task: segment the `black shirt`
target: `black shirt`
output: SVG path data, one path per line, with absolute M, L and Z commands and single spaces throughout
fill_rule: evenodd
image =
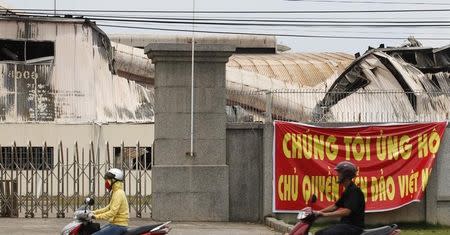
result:
M 360 188 L 356 186 L 352 181 L 349 186 L 345 190 L 338 201 L 334 204 L 340 208 L 346 208 L 352 210 L 349 216 L 342 217 L 341 220 L 342 223 L 348 224 L 360 227 L 360 228 L 364 228 L 365 208 L 365 200 L 364 195 Z

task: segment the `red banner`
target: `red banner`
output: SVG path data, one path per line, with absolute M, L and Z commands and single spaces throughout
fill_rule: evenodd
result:
M 352 161 L 358 168 L 358 173 L 354 181 L 362 190 L 366 199 L 366 212 L 386 211 L 395 209 L 422 199 L 447 123 L 446 122 L 432 123 L 360 126 L 352 127 L 319 127 L 303 124 L 284 122 L 275 122 L 274 147 L 274 212 L 295 212 L 307 206 L 312 196 L 316 195 L 318 199 L 313 208 L 320 209 L 336 202 L 343 190 L 337 182 L 337 176 L 333 169 L 341 161 Z

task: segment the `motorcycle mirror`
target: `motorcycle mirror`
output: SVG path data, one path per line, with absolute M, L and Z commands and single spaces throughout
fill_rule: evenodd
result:
M 317 200 L 317 196 L 314 194 L 313 194 L 311 199 L 311 203 L 315 203 Z
M 85 199 L 85 204 L 90 206 L 94 205 L 94 199 L 89 197 Z

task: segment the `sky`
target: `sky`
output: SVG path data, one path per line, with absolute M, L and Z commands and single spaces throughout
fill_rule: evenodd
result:
M 450 3 L 446 0 L 431 0 L 427 1 L 413 0 L 300 0 L 296 1 L 276 0 L 195 0 L 195 10 L 214 11 L 291 11 L 358 10 L 414 9 L 450 9 Z M 380 37 L 382 38 L 389 37 L 407 38 L 409 36 L 432 38 L 450 38 L 450 26 L 440 27 L 402 28 L 382 27 L 378 28 L 358 27 L 323 27 L 249 26 L 202 26 L 196 25 L 197 30 L 213 30 L 220 31 L 280 34 L 313 35 Z M 412 13 L 358 13 L 332 14 L 328 13 L 310 14 L 290 14 L 286 13 L 270 14 L 229 14 L 224 17 L 239 19 L 270 19 L 274 18 L 288 20 L 352 20 L 356 21 L 383 20 L 430 21 L 437 20 L 450 22 L 450 12 L 414 12 Z M 398 46 L 406 40 L 400 39 L 352 39 L 285 37 L 277 37 L 278 43 L 289 46 L 294 52 L 341 52 L 354 53 L 367 51 L 368 46 L 377 47 L 382 43 L 388 46 Z M 112 10 L 184 10 L 191 11 L 194 3 L 190 0 L 128 0 L 124 1 L 110 0 L 57 0 L 55 8 L 63 10 L 79 9 Z M 11 8 L 44 9 L 53 9 L 55 0 L 0 0 Z M 118 33 L 141 34 L 169 34 L 162 31 L 135 29 L 126 29 L 103 27 L 101 28 L 109 34 Z M 134 23 L 135 26 L 151 27 L 174 28 L 192 30 L 192 25 L 167 25 L 144 23 Z M 424 46 L 438 47 L 450 44 L 450 40 L 422 40 Z M 199 13 L 195 17 L 222 17 L 219 15 L 203 15 Z M 193 16 L 189 15 L 169 15 L 172 17 Z M 154 16 L 168 16 L 159 14 Z

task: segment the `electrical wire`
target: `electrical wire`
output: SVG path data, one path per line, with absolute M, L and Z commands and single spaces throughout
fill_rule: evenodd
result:
M 384 40 L 382 39 L 398 40 L 402 40 L 406 38 L 402 37 L 381 37 L 359 36 L 347 36 L 325 35 L 317 35 L 295 34 L 288 34 L 272 33 L 274 34 L 266 33 L 244 32 L 218 31 L 203 30 L 196 29 L 194 32 L 199 33 L 224 34 L 248 35 L 263 36 L 281 36 L 286 37 L 309 38 L 317 38 L 340 39 L 377 39 Z M 98 26 L 105 27 L 119 28 L 136 29 L 140 29 L 161 31 L 184 32 L 192 32 L 192 30 L 184 29 L 173 28 L 151 27 L 134 26 L 101 24 L 97 24 Z M 416 39 L 423 40 L 442 40 L 446 41 L 450 40 L 450 38 L 438 37 L 440 38 L 434 37 L 420 37 Z
M 325 33 L 330 34 L 330 33 L 339 35 L 343 34 L 348 35 L 361 35 L 359 34 L 367 35 L 376 34 L 373 36 L 379 36 L 380 34 L 387 35 L 394 37 L 401 37 L 406 38 L 412 35 L 425 35 L 429 37 L 438 37 L 445 34 L 446 31 L 450 35 L 450 28 L 445 31 L 440 30 L 439 32 L 424 32 L 423 28 L 419 28 L 416 30 L 409 28 L 407 32 L 396 30 L 387 30 L 383 28 L 368 30 L 357 30 L 354 28 L 348 28 L 336 29 L 339 27 L 334 27 L 333 29 L 325 28 L 324 29 L 320 28 L 308 28 L 307 33 Z M 215 26 L 213 30 L 229 30 L 234 31 L 238 30 L 242 32 L 255 32 L 260 31 L 255 29 L 255 27 L 248 27 L 242 26 L 238 27 L 232 26 Z M 294 30 L 290 27 L 268 27 L 261 30 L 265 33 L 274 34 L 281 32 L 290 31 Z M 140 26 L 159 27 L 158 24 L 146 23 L 138 25 Z M 199 28 L 207 30 L 211 27 L 203 26 L 198 26 Z M 122 23 L 126 25 L 134 26 L 137 24 L 129 23 Z M 436 31 L 436 28 L 430 28 L 433 29 Z
M 235 22 L 232 20 L 224 22 L 200 21 L 202 20 L 183 20 L 176 18 L 170 18 L 167 20 L 163 20 L 147 18 L 142 19 L 118 17 L 102 17 L 92 16 L 87 19 L 98 21 L 124 22 L 143 23 L 173 24 L 186 24 L 191 25 L 194 23 L 200 25 L 222 25 L 237 26 L 278 27 L 393 27 L 397 28 L 400 27 L 405 28 L 428 27 L 450 27 L 450 21 L 329 21 L 331 20 L 323 21 L 298 21 L 291 23 L 281 23 L 277 22 L 263 23 L 256 23 L 251 21 L 243 22 Z
M 208 16 L 196 17 L 196 19 L 205 20 L 216 20 L 233 21 L 231 20 L 240 21 L 246 20 L 249 21 L 274 21 L 289 22 L 293 20 L 318 20 L 316 19 L 325 20 L 364 20 L 369 18 L 373 20 L 399 19 L 406 20 L 414 20 L 423 19 L 423 16 L 415 17 L 401 17 L 397 15 L 390 17 L 385 16 L 383 17 L 335 17 L 323 17 L 325 16 L 317 17 L 285 17 L 271 18 L 267 16 L 263 17 L 259 16 L 239 16 L 233 15 L 232 17 L 224 18 L 224 16 L 214 17 L 215 18 Z M 69 14 L 73 16 L 86 17 L 94 16 L 103 17 L 133 18 L 142 19 L 150 18 L 155 19 L 191 19 L 191 17 L 176 15 L 171 17 L 158 13 L 152 13 L 148 15 L 139 14 L 127 15 L 120 14 L 110 15 L 105 15 L 105 13 L 95 14 L 96 15 L 88 14 Z M 45 12 L 27 11 L 16 11 L 13 13 L 22 14 L 36 15 L 49 16 L 55 16 L 55 14 L 50 14 Z M 426 19 L 450 19 L 447 15 L 443 16 L 427 16 Z M 60 14 L 57 16 L 64 16 L 68 14 Z
M 133 20 L 123 19 L 101 18 L 93 17 L 92 20 L 101 21 L 123 22 L 144 23 L 171 24 L 184 24 L 191 25 L 194 23 L 198 25 L 211 25 L 218 26 L 216 25 L 233 26 L 240 26 L 275 27 L 374 27 L 378 28 L 380 27 L 387 28 L 392 27 L 399 28 L 397 27 L 406 28 L 433 27 L 450 27 L 450 21 L 435 23 L 430 23 L 392 24 L 391 23 L 381 24 L 377 23 L 377 24 L 342 23 L 326 22 L 297 23 L 293 24 L 279 23 L 253 23 L 231 22 L 212 22 L 190 21 L 150 20 Z
M 430 27 L 435 27 L 446 28 L 450 27 L 450 21 L 361 21 L 345 21 L 303 20 L 296 20 L 292 23 L 282 24 L 277 22 L 289 22 L 291 21 L 275 20 L 277 21 L 263 19 L 257 20 L 203 18 L 195 18 L 195 20 L 184 18 L 156 17 L 153 18 L 147 17 L 100 15 L 79 15 L 79 17 L 89 16 L 90 18 L 85 20 L 92 20 L 110 22 L 121 22 L 125 24 L 137 23 L 167 25 L 187 24 L 214 25 L 215 27 L 236 26 L 241 30 L 244 29 L 243 26 L 263 26 L 271 30 L 282 27 L 327 27 L 342 28 L 367 27 L 376 27 L 382 29 L 389 27 L 419 28 Z M 337 35 L 319 35 L 267 33 L 266 29 L 264 33 L 252 32 L 236 32 L 236 27 L 228 31 L 224 31 L 198 30 L 194 32 L 233 34 L 243 34 L 258 35 L 275 36 L 298 37 L 331 38 L 362 39 L 404 39 L 404 37 L 396 37 L 392 36 L 384 37 L 360 36 L 347 35 L 343 36 Z M 185 32 L 185 29 L 157 27 L 137 27 L 133 25 L 126 26 L 124 25 L 116 25 L 98 24 L 107 27 L 115 27 L 128 28 L 158 30 L 181 32 Z M 448 40 L 448 38 L 442 37 L 423 37 L 418 39 L 433 40 Z M 43 14 L 47 13 L 32 12 L 31 16 Z M 256 22 L 270 22 L 268 23 L 254 23 Z M 354 31 L 347 33 L 358 33 Z M 22 12 L 26 14 L 31 12 Z M 328 30 L 328 33 L 333 32 Z
M 361 20 L 357 21 L 351 20 L 301 20 L 291 19 L 287 20 L 279 19 L 258 19 L 214 18 L 195 18 L 194 22 L 197 24 L 203 21 L 210 22 L 208 21 L 229 22 L 254 22 L 277 23 L 285 23 L 291 26 L 295 23 L 330 23 L 343 24 L 350 23 L 357 24 L 355 23 L 368 24 L 422 24 L 426 23 L 435 24 L 449 24 L 450 20 L 431 20 L 423 21 L 425 20 L 404 21 L 406 20 L 400 21 L 373 21 Z M 172 22 L 180 21 L 184 22 L 188 21 L 187 24 L 192 24 L 192 18 L 180 17 L 182 18 L 166 17 L 154 17 L 132 16 L 124 16 L 102 15 L 80 14 L 75 14 L 71 16 L 82 17 L 86 17 L 90 19 L 100 20 L 104 20 L 109 19 L 116 21 L 123 21 L 138 22 L 155 21 L 164 20 L 171 23 Z M 48 15 L 45 13 L 38 13 L 40 14 L 29 12 L 17 12 L 20 13 L 32 15 Z M 257 25 L 253 24 L 247 23 L 249 25 Z M 63 14 L 58 16 L 64 16 Z M 266 24 L 261 26 L 267 26 Z M 286 26 L 285 24 L 280 26 Z M 162 23 L 160 22 L 154 22 L 157 23 Z
M 380 1 L 360 0 L 287 0 L 285 1 L 300 2 L 313 2 L 334 3 L 341 3 L 362 4 L 381 4 L 381 5 L 385 4 L 394 5 L 430 5 L 434 6 L 439 5 L 445 6 L 443 5 L 450 5 L 450 3 L 436 2 L 406 2 L 386 1 Z
M 346 13 L 388 13 L 411 12 L 450 12 L 450 8 L 436 8 L 434 9 L 390 9 L 368 10 L 316 10 L 294 11 L 195 11 L 196 14 L 316 14 L 331 13 L 335 14 Z M 185 14 L 192 14 L 192 11 L 180 10 L 114 10 L 96 9 L 98 10 L 90 9 L 58 9 L 57 12 L 72 13 L 82 12 L 99 13 L 163 13 L 168 14 L 166 13 L 174 14 L 172 13 Z M 14 9 L 8 9 L 11 11 L 46 12 L 53 12 L 55 9 L 43 9 L 21 8 Z

